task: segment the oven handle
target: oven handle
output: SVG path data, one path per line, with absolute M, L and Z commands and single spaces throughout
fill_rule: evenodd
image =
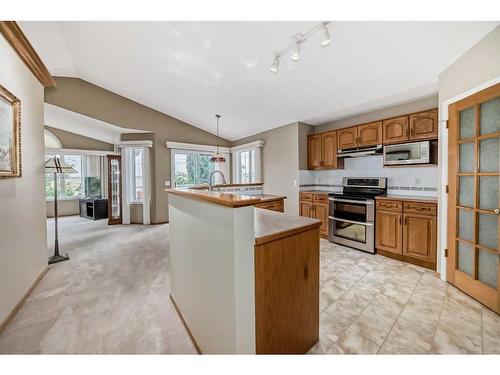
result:
M 373 201 L 362 201 L 345 199 L 331 198 L 329 198 L 330 201 L 339 202 L 352 203 L 356 203 L 366 205 L 372 205 L 373 203 Z
M 338 218 L 331 216 L 329 216 L 329 219 L 334 220 L 346 222 L 354 224 L 357 224 L 367 226 L 373 226 L 373 223 L 371 222 L 362 222 L 345 219 Z

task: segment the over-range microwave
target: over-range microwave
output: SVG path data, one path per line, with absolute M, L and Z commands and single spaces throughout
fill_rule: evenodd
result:
M 396 165 L 419 164 L 427 164 L 431 163 L 431 146 L 430 141 L 423 141 L 421 142 L 415 142 L 402 144 L 388 145 L 384 146 L 383 155 L 384 165 Z

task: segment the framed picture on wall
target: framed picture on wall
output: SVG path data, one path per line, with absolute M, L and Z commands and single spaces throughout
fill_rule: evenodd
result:
M 1 85 L 0 86 L 0 178 L 17 177 L 21 177 L 21 155 L 20 132 L 20 127 L 21 105 L 20 100 Z

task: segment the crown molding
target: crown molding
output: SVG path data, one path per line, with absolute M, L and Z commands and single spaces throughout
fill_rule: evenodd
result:
M 0 21 L 0 31 L 22 60 L 44 87 L 49 87 L 56 86 L 56 82 L 31 44 L 19 26 L 15 21 Z

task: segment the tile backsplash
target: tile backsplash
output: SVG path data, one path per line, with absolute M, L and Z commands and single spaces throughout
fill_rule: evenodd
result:
M 383 167 L 383 155 L 354 158 L 346 158 L 344 162 L 344 169 L 319 171 L 299 170 L 299 182 L 301 188 L 313 188 L 338 190 L 342 185 L 342 177 L 387 177 L 388 189 L 388 193 L 395 194 L 433 196 L 437 196 L 438 172 L 439 174 L 437 165 L 420 166 L 421 167 Z

